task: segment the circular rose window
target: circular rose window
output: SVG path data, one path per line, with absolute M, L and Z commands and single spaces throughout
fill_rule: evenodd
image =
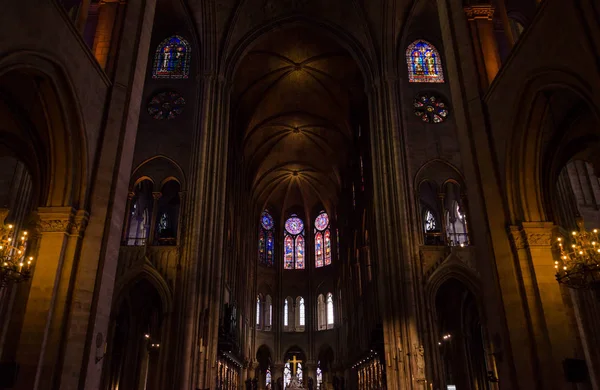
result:
M 418 95 L 414 100 L 414 112 L 423 122 L 430 123 L 441 123 L 445 121 L 449 115 L 449 111 L 446 103 L 438 96 L 423 93 Z
M 186 103 L 184 98 L 179 93 L 171 91 L 167 91 L 165 92 L 161 92 L 155 95 L 148 104 L 148 112 L 154 119 L 159 120 L 172 119 L 181 114 Z

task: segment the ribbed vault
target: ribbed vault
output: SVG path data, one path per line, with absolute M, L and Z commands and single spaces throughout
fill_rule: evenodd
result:
M 351 56 L 338 44 L 324 34 L 302 27 L 292 27 L 269 33 L 247 54 L 238 67 L 233 87 L 234 123 L 238 131 L 243 134 L 243 149 L 245 168 L 251 176 L 255 200 L 263 204 L 269 203 L 281 205 L 283 209 L 293 205 L 303 205 L 311 207 L 319 202 L 329 207 L 336 199 L 340 189 L 340 170 L 346 161 L 353 134 L 352 113 L 364 104 L 364 94 L 361 74 Z

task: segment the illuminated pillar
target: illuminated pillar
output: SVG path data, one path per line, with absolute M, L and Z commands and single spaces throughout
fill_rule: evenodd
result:
M 566 309 L 568 305 L 564 300 L 563 292 L 555 277 L 554 258 L 552 247 L 552 240 L 554 225 L 550 222 L 523 222 L 521 227 L 513 226 L 511 232 L 513 244 L 517 251 L 517 255 L 522 274 L 524 290 L 532 324 L 531 331 L 536 359 L 539 363 L 540 380 L 543 388 L 555 388 L 555 383 L 564 383 L 562 361 L 567 358 L 573 358 L 577 342 L 571 331 L 569 323 L 569 314 Z
M 105 70 L 110 50 L 113 32 L 119 6 L 119 1 L 104 0 L 100 2 L 98 13 L 98 20 L 92 50 L 98 62 L 103 69 Z
M 468 20 L 475 54 L 475 58 L 479 69 L 481 85 L 483 89 L 486 89 L 494 79 L 501 65 L 501 61 L 495 36 L 493 23 L 494 7 L 490 5 L 483 4 L 465 7 L 464 10 Z

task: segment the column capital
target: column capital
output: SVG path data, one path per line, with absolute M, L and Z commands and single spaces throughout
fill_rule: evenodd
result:
M 135 192 L 131 191 L 129 192 L 128 193 L 128 200 L 132 200 L 134 198 L 135 194 Z
M 162 192 L 152 192 L 153 199 L 155 200 L 159 200 L 162 196 Z
M 38 218 L 36 226 L 38 232 L 42 233 L 51 232 L 56 232 L 69 233 L 71 229 L 71 225 L 76 211 L 71 207 L 40 207 L 37 211 L 37 216 Z
M 469 21 L 478 20 L 487 20 L 492 21 L 495 9 L 492 5 L 486 4 L 478 4 L 480 5 L 475 5 L 464 7 L 464 11 Z
M 555 225 L 551 222 L 524 222 L 519 226 L 510 226 L 509 229 L 510 237 L 517 250 L 518 249 L 523 249 L 527 247 L 550 247 L 552 244 L 552 239 L 555 229 Z

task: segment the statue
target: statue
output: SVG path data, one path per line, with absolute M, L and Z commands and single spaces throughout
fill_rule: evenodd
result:
M 302 384 L 298 378 L 294 376 L 291 379 L 289 386 L 286 387 L 286 390 L 293 390 L 304 389 L 304 387 L 302 385 Z
M 425 378 L 425 370 L 424 353 L 424 349 L 422 345 L 416 348 L 416 357 L 417 375 L 417 379 L 420 379 Z

